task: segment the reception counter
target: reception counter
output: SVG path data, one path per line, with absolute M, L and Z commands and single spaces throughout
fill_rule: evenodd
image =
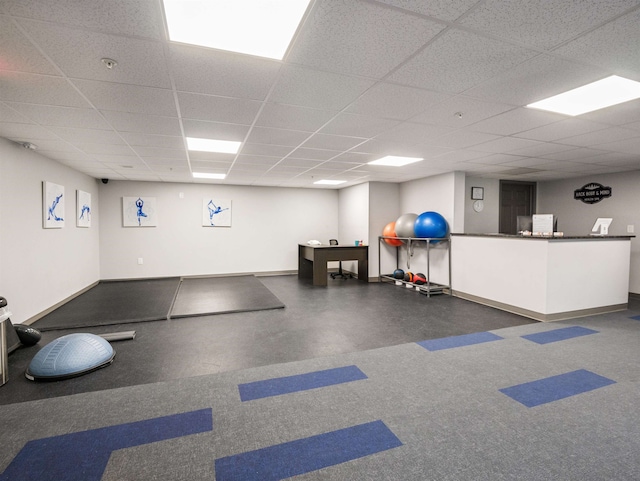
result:
M 586 236 L 540 237 L 515 236 L 496 234 L 451 234 L 451 262 L 452 268 L 451 285 L 453 295 L 542 321 L 552 321 L 626 309 L 628 303 L 630 258 L 630 241 L 633 236 Z

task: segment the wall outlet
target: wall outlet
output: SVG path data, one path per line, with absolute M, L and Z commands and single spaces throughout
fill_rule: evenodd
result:
M 137 259 L 137 261 L 138 265 L 142 265 L 143 263 L 143 258 L 141 257 Z
M 627 225 L 627 233 L 634 233 L 634 225 Z

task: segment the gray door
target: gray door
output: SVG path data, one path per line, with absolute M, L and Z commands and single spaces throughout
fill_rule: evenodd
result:
M 507 234 L 517 234 L 517 216 L 522 215 L 532 215 L 534 212 L 536 189 L 536 183 L 526 182 L 500 181 L 500 199 L 499 222 L 500 233 Z

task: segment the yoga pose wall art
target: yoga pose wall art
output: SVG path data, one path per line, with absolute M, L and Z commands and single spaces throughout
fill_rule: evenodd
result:
M 212 227 L 231 227 L 231 200 L 226 199 L 204 198 L 203 200 L 202 223 L 203 226 Z
M 43 183 L 43 228 L 60 228 L 64 227 L 65 207 L 64 203 L 65 199 L 64 194 L 64 186 L 45 181 Z
M 139 196 L 137 197 L 123 197 L 123 226 L 128 227 L 153 227 L 157 226 L 157 220 L 156 197 L 147 197 Z
M 79 227 L 87 227 L 87 228 L 91 226 L 91 194 L 77 189 L 76 210 L 76 226 Z

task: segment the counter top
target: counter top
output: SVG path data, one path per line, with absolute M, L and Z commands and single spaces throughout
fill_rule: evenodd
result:
M 501 234 L 497 233 L 482 234 L 480 233 L 451 233 L 450 236 L 469 236 L 476 237 L 499 238 L 515 239 L 536 240 L 551 240 L 555 241 L 570 240 L 629 240 L 635 237 L 635 235 L 590 235 L 584 236 L 566 235 L 562 236 L 538 235 L 534 236 Z

